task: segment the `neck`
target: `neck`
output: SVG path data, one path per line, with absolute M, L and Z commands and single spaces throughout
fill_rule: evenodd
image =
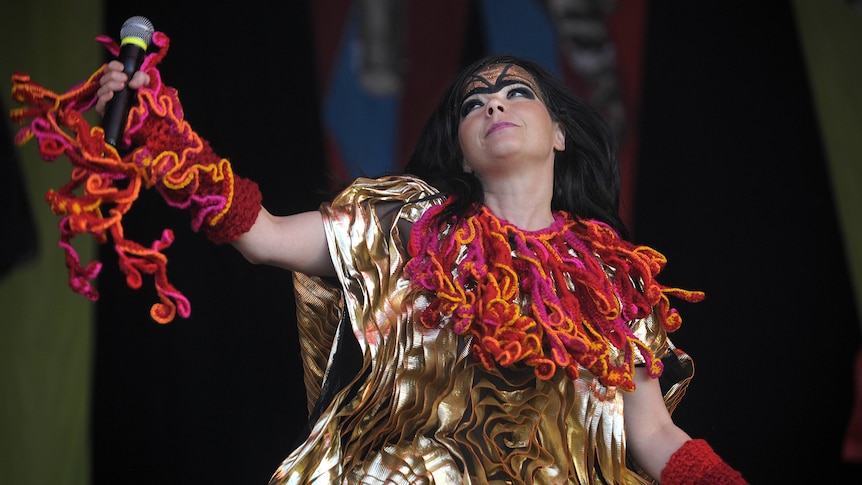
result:
M 483 183 L 484 195 L 484 204 L 494 215 L 511 223 L 523 230 L 532 231 L 544 229 L 551 225 L 554 221 L 551 208 L 552 194 L 552 183 L 543 183 L 533 180 L 521 178 L 502 181 L 498 180 L 492 183 Z
M 522 230 L 531 231 L 536 231 L 544 229 L 550 226 L 554 221 L 552 212 L 550 209 L 550 201 L 539 206 L 529 206 L 525 204 L 518 204 L 517 200 L 508 199 L 500 203 L 492 198 L 489 198 L 486 193 L 485 206 L 497 217 L 509 222 Z
M 553 224 L 553 216 L 551 208 L 554 182 L 554 163 L 553 152 L 539 159 L 530 159 L 519 155 L 497 158 L 483 174 L 477 174 L 483 187 L 485 205 L 494 215 L 511 223 L 523 230 L 532 231 L 544 229 Z

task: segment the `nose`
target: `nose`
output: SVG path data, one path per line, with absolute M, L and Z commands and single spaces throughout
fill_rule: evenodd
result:
M 492 116 L 495 109 L 502 113 L 505 109 L 500 101 L 496 99 L 492 99 L 488 101 L 487 108 L 487 112 L 488 116 Z

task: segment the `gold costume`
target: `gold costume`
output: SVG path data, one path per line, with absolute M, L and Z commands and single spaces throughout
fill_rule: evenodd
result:
M 309 413 L 329 380 L 336 379 L 332 366 L 336 347 L 343 345 L 337 336 L 339 324 L 348 326 L 359 343 L 363 357 L 358 375 L 335 395 L 311 427 L 309 437 L 278 467 L 269 484 L 474 484 L 497 483 L 526 484 L 653 483 L 626 459 L 622 391 L 603 385 L 583 366 L 574 381 L 561 371 L 549 380 L 540 380 L 526 365 L 488 370 L 470 356 L 470 338 L 455 333 L 451 325 L 430 329 L 415 321 L 429 302 L 427 295 L 415 291 L 402 270 L 408 259 L 405 231 L 432 205 L 442 202 L 434 188 L 415 178 L 388 177 L 379 179 L 359 179 L 332 202 L 321 206 L 328 243 L 340 285 L 334 285 L 320 278 L 294 274 Z M 694 371 L 689 357 L 671 345 L 664 328 L 651 317 L 630 322 L 635 335 L 666 362 L 673 361 L 676 379 L 664 385 L 666 403 L 672 411 L 683 394 Z

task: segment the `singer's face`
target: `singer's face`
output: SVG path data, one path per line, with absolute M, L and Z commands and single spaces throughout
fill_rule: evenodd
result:
M 512 64 L 499 64 L 489 66 L 476 74 L 465 88 L 461 108 L 461 121 L 459 127 L 459 140 L 465 160 L 466 168 L 481 176 L 520 167 L 532 166 L 533 162 L 546 169 L 553 166 L 554 151 L 564 149 L 564 137 L 560 126 L 552 118 L 542 99 L 542 93 L 533 75 L 519 66 Z

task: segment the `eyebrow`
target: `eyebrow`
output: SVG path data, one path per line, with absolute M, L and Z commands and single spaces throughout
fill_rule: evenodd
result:
M 469 85 L 479 84 L 479 86 L 474 87 L 465 93 L 462 97 L 462 101 L 476 94 L 481 94 L 498 92 L 507 86 L 514 84 L 523 84 L 528 87 L 538 95 L 538 91 L 534 84 L 524 77 L 514 74 L 509 76 L 509 70 L 515 66 L 513 63 L 505 65 L 493 84 L 486 78 L 479 74 L 472 74 L 469 80 L 466 84 Z
M 488 82 L 486 86 L 478 86 L 472 89 L 464 95 L 463 99 L 465 100 L 470 97 L 477 94 L 482 94 L 498 92 L 507 86 L 514 84 L 521 84 L 527 86 L 533 91 L 536 91 L 530 84 L 523 80 L 516 78 L 502 79 L 498 78 L 497 82 L 492 85 Z

